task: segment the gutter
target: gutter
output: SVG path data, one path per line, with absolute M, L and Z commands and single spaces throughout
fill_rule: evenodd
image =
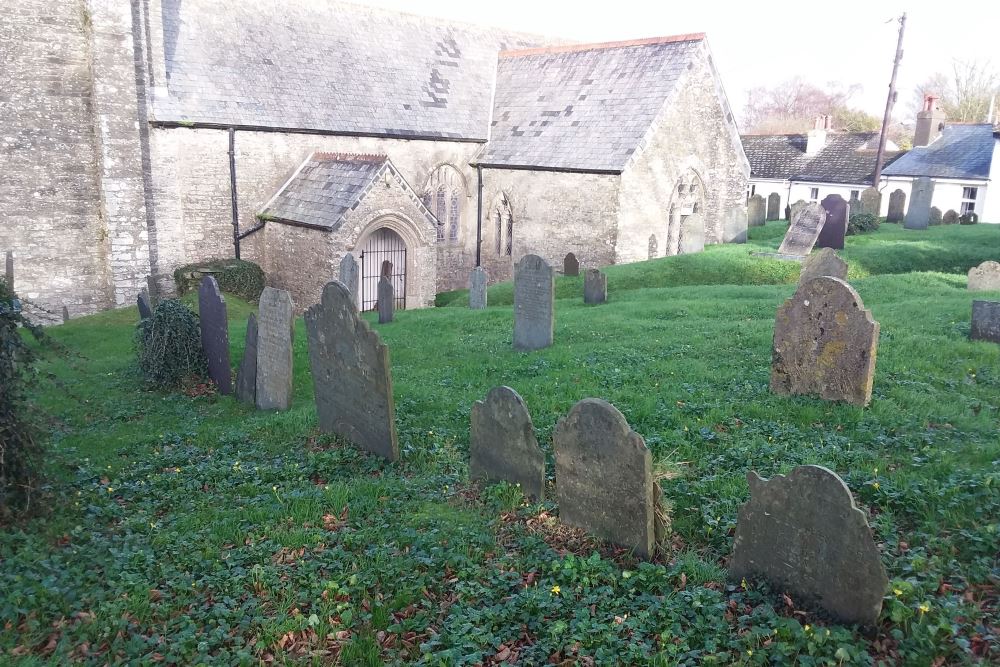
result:
M 596 169 L 557 167 L 529 165 L 516 165 L 485 163 L 475 163 L 471 164 L 479 169 L 483 168 L 503 170 L 526 171 L 534 171 L 558 173 L 590 174 L 603 175 L 622 175 L 624 169 Z
M 336 131 L 315 128 L 285 127 L 200 122 L 151 120 L 149 122 L 152 127 L 164 129 L 182 128 L 191 129 L 233 130 L 255 132 L 306 134 L 329 136 L 367 137 L 389 139 L 432 141 L 444 141 L 448 142 L 485 144 L 488 140 L 484 139 L 441 135 L 424 135 L 400 131 L 379 133 L 373 132 Z

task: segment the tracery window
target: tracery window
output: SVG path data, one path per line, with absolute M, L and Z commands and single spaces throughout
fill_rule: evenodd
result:
M 426 182 L 424 193 L 421 198 L 425 205 L 437 217 L 437 241 L 442 242 L 446 240 L 453 242 L 458 241 L 461 233 L 461 224 L 462 206 L 466 198 L 465 183 L 461 175 L 455 167 L 444 163 L 432 171 Z
M 512 256 L 514 224 L 512 208 L 506 194 L 501 193 L 498 197 L 494 209 L 495 233 L 495 248 L 498 256 Z

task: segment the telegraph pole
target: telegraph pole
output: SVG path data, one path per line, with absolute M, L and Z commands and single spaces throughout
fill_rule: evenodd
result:
M 904 12 L 899 19 L 899 29 L 897 46 L 889 88 L 886 106 L 881 129 L 872 186 L 878 191 L 884 162 L 884 154 L 887 137 L 887 130 L 890 122 L 892 109 L 897 97 L 896 82 L 899 66 L 903 56 L 902 46 L 906 20 L 906 16 Z

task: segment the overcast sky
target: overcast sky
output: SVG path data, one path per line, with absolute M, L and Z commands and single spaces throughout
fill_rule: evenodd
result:
M 899 14 L 907 12 L 903 59 L 898 80 L 899 100 L 894 115 L 904 117 L 914 90 L 930 73 L 950 70 L 954 59 L 982 59 L 1000 69 L 1000 0 L 967 0 L 960 2 L 857 0 L 786 0 L 757 2 L 706 0 L 493 0 L 352 0 L 364 4 L 588 42 L 627 39 L 695 32 L 706 32 L 731 103 L 737 114 L 743 110 L 747 90 L 763 85 L 772 85 L 798 75 L 820 85 L 830 82 L 863 86 L 852 104 L 881 118 L 896 44 Z

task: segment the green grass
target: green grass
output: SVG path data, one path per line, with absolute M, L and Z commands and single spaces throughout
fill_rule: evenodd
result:
M 751 245 L 710 248 L 706 253 L 609 268 L 610 304 L 583 306 L 579 279 L 559 278 L 555 346 L 529 355 L 512 351 L 509 285 L 491 287 L 491 309 L 475 312 L 459 307 L 400 312 L 395 323 L 375 327 L 390 346 L 402 459 L 391 465 L 317 433 L 304 330 L 296 323 L 294 409 L 282 414 L 257 412 L 229 398 L 141 392 L 131 360 L 135 309 L 105 313 L 50 329 L 76 356 L 47 365 L 58 381 L 39 395 L 52 435 L 50 513 L 0 534 L 0 663 L 9 664 L 144 662 L 233 664 L 290 663 L 473 665 L 508 650 L 520 665 L 544 664 L 554 657 L 583 664 L 914 664 L 987 662 L 998 657 L 996 594 L 1000 485 L 1000 346 L 967 340 L 971 299 L 961 272 L 1000 249 L 1000 229 L 985 226 L 936 228 L 918 235 L 886 226 L 875 235 L 847 239 L 852 281 L 882 327 L 873 400 L 869 409 L 769 394 L 768 381 L 774 311 L 794 290 L 797 266 L 748 256 L 749 250 L 777 247 L 781 223 L 753 230 Z M 675 530 L 667 553 L 646 565 L 558 529 L 556 504 L 526 505 L 516 489 L 500 486 L 479 493 L 466 479 L 470 405 L 497 384 L 509 384 L 525 398 L 552 471 L 551 435 L 557 421 L 577 400 L 594 395 L 612 401 L 646 440 L 656 463 L 677 473 L 662 483 Z M 747 590 L 724 580 L 738 508 L 748 498 L 747 470 L 769 476 L 803 463 L 826 465 L 841 474 L 867 512 L 892 583 L 875 637 L 788 608 L 777 593 L 751 582 Z M 248 305 L 228 296 L 234 365 L 240 357 Z M 915 261 L 920 272 L 903 272 L 905 261 Z

